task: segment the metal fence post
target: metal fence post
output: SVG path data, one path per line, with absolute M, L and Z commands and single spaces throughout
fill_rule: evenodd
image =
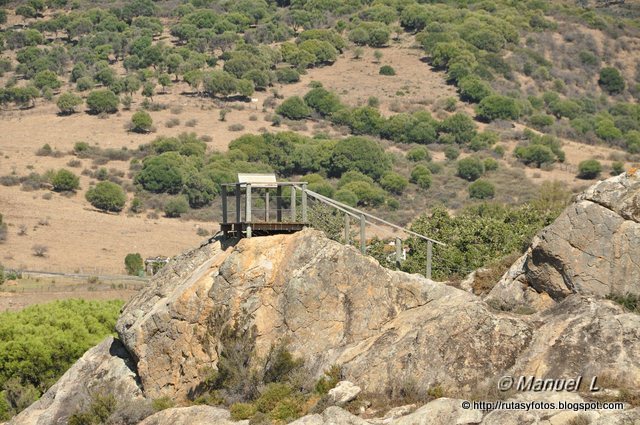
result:
M 345 244 L 349 245 L 350 243 L 350 220 L 349 215 L 345 213 L 344 228 L 344 234 Z
M 228 220 L 228 216 L 227 197 L 227 188 L 226 186 L 222 186 L 222 193 L 221 191 L 222 199 L 222 220 L 223 224 L 227 224 Z
M 366 229 L 365 230 L 366 224 L 366 220 L 364 215 L 362 214 L 360 217 L 360 238 L 361 250 L 362 254 L 366 254 L 366 233 L 365 235 Z
M 278 222 L 282 222 L 282 187 L 281 185 L 277 185 L 276 192 L 276 221 Z
M 427 256 L 426 273 L 426 277 L 427 279 L 431 279 L 432 271 L 432 254 L 433 242 L 429 240 L 427 243 Z
M 301 200 L 302 202 L 302 221 L 303 223 L 307 223 L 307 196 L 306 189 L 307 185 L 303 183 L 302 186 Z
M 268 188 L 266 188 L 265 191 L 265 222 L 269 222 L 269 207 L 270 201 L 269 197 L 270 197 Z
M 297 201 L 296 196 L 296 188 L 293 186 L 291 186 L 291 221 L 295 223 L 296 221 L 296 205 Z
M 246 238 L 252 238 L 252 230 L 251 226 L 252 216 L 251 188 L 251 184 L 247 182 L 246 187 L 246 203 L 245 220 L 247 224 L 246 233 Z

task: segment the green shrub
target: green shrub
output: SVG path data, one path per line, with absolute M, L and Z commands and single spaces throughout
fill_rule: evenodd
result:
M 52 71 L 48 70 L 44 70 L 35 74 L 33 81 L 35 86 L 41 90 L 48 88 L 54 90 L 59 88 L 62 84 L 58 79 L 56 73 Z
M 485 170 L 486 171 L 493 171 L 497 169 L 498 169 L 499 164 L 497 163 L 499 162 L 492 158 L 486 158 L 483 162 Z
M 482 99 L 476 109 L 476 113 L 479 119 L 486 121 L 492 121 L 497 119 L 514 120 L 518 119 L 521 114 L 521 109 L 515 100 L 509 97 L 498 95 L 491 95 Z
M 286 84 L 294 83 L 300 81 L 300 75 L 298 71 L 293 68 L 281 68 L 276 71 L 276 77 L 277 81 L 281 83 Z
M 343 173 L 337 185 L 338 188 L 342 188 L 349 183 L 356 181 L 363 181 L 368 183 L 373 184 L 373 179 L 370 177 L 358 171 L 348 171 Z
M 324 371 L 324 375 L 316 382 L 315 389 L 316 392 L 321 395 L 325 395 L 338 384 L 342 378 L 342 368 L 338 365 L 332 365 L 330 368 Z
M 598 177 L 602 170 L 602 166 L 600 162 L 594 159 L 588 159 L 590 160 L 585 160 L 579 163 L 578 170 L 578 177 L 582 179 L 594 179 Z
M 277 113 L 287 118 L 294 120 L 298 120 L 306 118 L 310 116 L 311 112 L 310 108 L 306 104 L 303 99 L 298 96 L 292 96 L 284 101 L 276 110 L 276 114 Z
M 120 185 L 111 182 L 105 181 L 103 182 L 99 182 L 96 186 L 89 189 L 86 194 L 86 199 L 90 202 L 92 206 L 101 210 L 113 212 L 120 212 L 124 207 L 126 200 L 126 194 Z
M 537 128 L 541 128 L 550 126 L 555 123 L 555 119 L 553 116 L 546 114 L 534 114 L 528 119 L 531 125 Z
M 599 77 L 598 82 L 601 88 L 610 94 L 618 94 L 623 92 L 625 88 L 625 83 L 624 79 L 621 74 L 616 68 L 610 67 L 606 67 L 601 69 Z
M 256 400 L 255 405 L 258 411 L 265 413 L 271 412 L 279 402 L 291 396 L 293 392 L 293 388 L 289 384 L 283 383 L 269 383 L 261 393 L 259 398 Z
M 622 162 L 618 161 L 614 161 L 611 166 L 612 167 L 611 174 L 613 175 L 617 175 L 621 174 L 625 171 L 624 169 L 624 165 Z
M 60 169 L 52 178 L 51 182 L 54 190 L 58 192 L 69 191 L 74 191 L 79 188 L 79 178 L 71 172 L 65 169 Z
M 407 186 L 408 182 L 406 178 L 397 173 L 393 172 L 386 172 L 382 177 L 380 181 L 381 187 L 387 191 L 394 194 L 401 194 Z
M 458 176 L 469 181 L 473 181 L 479 178 L 484 172 L 484 167 L 483 163 L 479 158 L 471 156 L 471 157 L 464 158 L 458 161 L 457 166 L 457 172 Z
M 470 184 L 468 188 L 470 198 L 477 199 L 490 199 L 494 197 L 495 193 L 495 188 L 493 184 L 488 181 L 480 179 Z
M 384 65 L 380 67 L 379 71 L 379 75 L 389 76 L 393 76 L 396 75 L 395 69 L 392 67 L 388 65 Z
M 414 167 L 411 172 L 411 182 L 416 184 L 423 189 L 427 189 L 431 186 L 432 180 L 432 174 L 430 170 L 426 166 L 419 164 Z
M 350 137 L 338 141 L 331 155 L 329 173 L 333 176 L 341 176 L 344 172 L 351 171 L 358 171 L 377 180 L 387 171 L 391 170 L 391 162 L 384 150 L 377 141 L 362 137 Z
M 185 213 L 189 210 L 189 205 L 187 200 L 183 197 L 179 196 L 168 201 L 164 207 L 164 212 L 166 217 L 173 218 L 179 217 Z
M 358 197 L 358 205 L 367 206 L 377 206 L 383 204 L 386 196 L 383 190 L 370 183 L 362 181 L 355 181 L 345 185 L 342 189 L 353 192 Z
M 83 103 L 80 97 L 70 92 L 65 92 L 58 97 L 56 104 L 59 109 L 61 114 L 69 115 L 76 112 L 76 108 Z
M 626 309 L 632 312 L 640 313 L 640 296 L 636 294 L 628 293 L 624 295 L 620 294 L 609 294 L 606 298 L 615 302 L 621 305 Z
M 144 263 L 142 258 L 139 253 L 131 253 L 127 254 L 124 261 L 127 272 L 130 275 L 138 276 L 142 272 L 144 271 Z
M 555 155 L 549 147 L 538 144 L 533 144 L 526 146 L 518 146 L 514 152 L 515 156 L 525 164 L 534 164 L 537 168 L 544 164 L 549 164 L 555 162 Z
M 457 147 L 453 146 L 447 146 L 444 151 L 446 159 L 452 161 L 458 158 L 460 154 L 460 150 Z
M 114 113 L 118 111 L 119 99 L 112 91 L 106 89 L 93 91 L 89 94 L 86 100 L 87 106 L 92 114 L 106 113 Z
M 333 199 L 334 199 L 347 205 L 354 207 L 358 204 L 359 199 L 355 193 L 349 190 L 344 189 L 340 189 L 335 192 Z
M 235 421 L 244 420 L 252 418 L 257 412 L 257 408 L 253 404 L 247 403 L 235 403 L 230 406 L 230 411 L 231 419 Z
M 153 400 L 152 402 L 152 406 L 153 410 L 157 412 L 171 408 L 175 406 L 175 402 L 170 398 L 165 396 L 166 397 L 161 397 Z
M 172 194 L 179 193 L 183 188 L 186 173 L 187 165 L 185 158 L 176 152 L 170 151 L 166 151 L 157 156 L 147 157 L 143 162 L 143 169 L 135 176 L 135 182 L 141 184 L 145 190 L 156 193 L 166 192 Z
M 409 160 L 414 162 L 425 161 L 430 161 L 431 159 L 429 152 L 426 147 L 414 147 L 407 152 L 406 157 Z
M 476 76 L 467 76 L 459 80 L 458 86 L 462 100 L 478 103 L 492 93 L 490 86 L 485 82 Z
M 304 100 L 308 106 L 323 116 L 328 116 L 343 108 L 339 98 L 336 94 L 321 87 L 315 87 L 304 95 Z
M 0 372 L 0 388 L 4 388 L 6 393 L 0 392 L 0 399 L 8 396 L 15 401 L 24 400 L 13 407 L 20 411 L 36 400 L 41 393 L 55 383 L 70 366 L 90 348 L 98 344 L 107 336 L 115 332 L 115 323 L 123 303 L 119 301 L 98 301 L 66 300 L 31 306 L 17 312 L 8 312 L 0 313 L 0 358 L 4 359 Z
M 468 143 L 476 136 L 476 126 L 471 117 L 464 113 L 456 113 L 442 120 L 439 126 L 439 131 L 452 135 L 454 141 L 460 145 Z
M 153 123 L 152 119 L 148 112 L 144 111 L 139 111 L 134 113 L 131 119 L 131 131 L 139 133 L 146 133 L 150 131 L 152 127 Z

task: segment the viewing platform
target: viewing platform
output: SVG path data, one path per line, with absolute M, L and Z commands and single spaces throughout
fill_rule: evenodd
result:
M 274 174 L 242 174 L 238 175 L 238 182 L 222 184 L 222 220 L 220 227 L 226 237 L 248 237 L 297 232 L 307 226 L 307 203 L 306 182 L 277 182 Z

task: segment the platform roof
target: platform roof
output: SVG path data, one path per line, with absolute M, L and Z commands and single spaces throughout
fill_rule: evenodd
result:
M 277 188 L 277 183 L 275 174 L 271 173 L 238 173 L 238 183 L 249 183 L 252 187 L 263 188 Z

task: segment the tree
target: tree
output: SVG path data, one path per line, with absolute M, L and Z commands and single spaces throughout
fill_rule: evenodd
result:
M 600 162 L 594 159 L 588 159 L 590 160 L 585 160 L 579 163 L 578 170 L 578 177 L 582 179 L 594 179 L 598 177 L 602 170 L 602 166 Z
M 418 164 L 413 169 L 411 172 L 411 182 L 417 184 L 421 188 L 426 190 L 431 186 L 432 180 L 432 174 L 430 170 L 424 165 Z
M 129 275 L 139 276 L 144 271 L 144 265 L 142 257 L 139 253 L 130 253 L 126 255 L 124 262 L 126 270 Z
M 65 169 L 60 169 L 52 178 L 52 183 L 54 190 L 58 192 L 69 191 L 73 191 L 79 188 L 79 178 L 71 172 Z
M 153 96 L 155 93 L 155 85 L 152 81 L 147 81 L 143 86 L 142 90 L 142 94 L 143 96 L 149 98 L 152 102 L 153 100 Z
M 477 199 L 490 199 L 494 197 L 495 193 L 495 188 L 493 184 L 485 180 L 479 179 L 469 185 L 468 189 L 470 198 Z
M 479 102 L 483 99 L 491 94 L 491 89 L 489 85 L 476 76 L 468 76 L 461 79 L 458 83 L 458 87 L 460 91 L 461 97 L 464 100 L 472 102 Z
M 86 194 L 86 198 L 94 207 L 104 211 L 115 212 L 119 212 L 123 209 L 126 202 L 126 195 L 121 186 L 112 182 L 104 181 L 96 184 L 96 186 L 89 189 Z
M 457 172 L 458 176 L 469 181 L 473 181 L 479 178 L 484 172 L 484 166 L 482 161 L 478 157 L 470 156 L 471 157 L 464 158 L 458 161 L 457 168 Z
M 305 103 L 321 115 L 324 116 L 328 116 L 337 111 L 343 107 L 338 96 L 334 93 L 327 90 L 322 87 L 318 87 L 311 90 L 305 94 L 304 99 Z
M 173 194 L 179 193 L 182 189 L 184 181 L 186 164 L 184 158 L 176 152 L 165 152 L 160 155 L 146 158 L 143 162 L 143 169 L 135 176 L 135 182 L 141 184 L 145 190 L 156 193 L 160 193 L 165 192 Z
M 484 97 L 477 107 L 476 112 L 479 119 L 486 121 L 492 121 L 498 119 L 508 119 L 515 120 L 519 118 L 521 113 L 520 107 L 515 100 L 509 97 L 498 95 L 489 95 L 491 96 Z
M 58 79 L 56 73 L 52 71 L 48 70 L 44 70 L 35 74 L 33 80 L 34 84 L 38 89 L 43 90 L 47 88 L 54 90 L 59 88 L 62 84 Z
M 610 94 L 618 94 L 623 92 L 625 88 L 625 83 L 624 79 L 618 69 L 611 67 L 604 67 L 600 72 L 598 83 L 602 89 L 606 91 Z
M 399 195 L 407 188 L 408 182 L 406 178 L 399 174 L 394 172 L 386 172 L 382 177 L 380 181 L 380 186 L 388 192 Z
M 166 87 L 169 87 L 171 84 L 171 79 L 168 73 L 162 73 L 158 78 L 158 83 L 162 86 L 163 90 L 163 93 L 166 93 Z
M 276 109 L 276 113 L 277 113 L 289 119 L 298 120 L 306 118 L 311 115 L 311 110 L 306 104 L 303 99 L 298 96 L 293 96 L 288 98 Z
M 61 114 L 68 115 L 76 112 L 76 108 L 83 103 L 82 99 L 78 96 L 70 92 L 65 92 L 58 97 L 56 104 L 59 109 Z
M 462 145 L 470 142 L 476 135 L 476 126 L 471 117 L 464 113 L 456 113 L 442 120 L 439 126 L 440 131 L 452 135 L 455 142 Z
M 543 164 L 555 162 L 555 155 L 549 147 L 538 144 L 532 144 L 528 146 L 520 146 L 515 149 L 515 156 L 526 164 L 533 164 L 538 167 L 539 167 Z
M 139 133 L 147 133 L 151 130 L 153 122 L 151 117 L 148 112 L 144 111 L 139 111 L 134 113 L 131 120 L 131 131 Z
M 329 173 L 333 176 L 340 177 L 345 171 L 358 171 L 376 180 L 380 178 L 385 172 L 390 170 L 391 166 L 391 162 L 384 150 L 378 142 L 368 138 L 355 136 L 343 139 L 338 141 L 331 155 L 329 169 Z
M 189 208 L 189 204 L 185 198 L 181 196 L 175 198 L 168 201 L 164 208 L 164 210 L 166 217 L 173 218 L 179 217 L 183 214 L 187 212 Z
M 89 94 L 86 100 L 87 106 L 92 114 L 108 113 L 114 113 L 118 111 L 119 99 L 111 90 L 104 89 L 94 91 Z

